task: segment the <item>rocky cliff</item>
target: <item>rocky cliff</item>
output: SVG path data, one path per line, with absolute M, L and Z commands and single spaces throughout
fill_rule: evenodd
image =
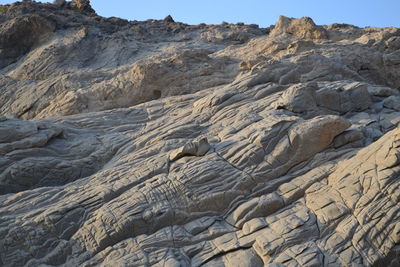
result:
M 91 9 L 89 1 L 57 2 L 53 4 L 29 2 L 0 6 L 0 176 L 0 266 L 340 266 L 398 266 L 400 248 L 400 30 L 396 28 L 360 28 L 344 24 L 318 26 L 309 18 L 296 19 L 280 17 L 275 25 L 268 28 L 242 24 L 191 25 L 175 22 L 170 16 L 163 20 L 133 21 L 100 17 Z

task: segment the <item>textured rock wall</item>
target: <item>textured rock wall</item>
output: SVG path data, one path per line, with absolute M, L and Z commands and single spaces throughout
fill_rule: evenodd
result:
M 0 265 L 9 266 L 367 266 L 398 266 L 400 238 L 400 107 L 399 76 L 396 55 L 400 48 L 398 28 L 359 28 L 349 25 L 316 26 L 310 18 L 292 19 L 283 17 L 270 29 L 259 29 L 252 25 L 230 24 L 188 26 L 169 19 L 162 21 L 128 22 L 114 18 L 106 19 L 49 4 L 32 3 L 24 7 L 19 4 L 10 5 L 1 28 L 24 17 L 39 16 L 51 22 L 53 31 L 1 69 L 0 124 Z

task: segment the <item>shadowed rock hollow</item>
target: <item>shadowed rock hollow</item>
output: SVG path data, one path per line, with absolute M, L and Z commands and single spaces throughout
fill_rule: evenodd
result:
M 254 266 L 388 266 L 398 266 L 400 235 L 400 30 L 396 28 L 360 28 L 344 24 L 318 26 L 309 18 L 294 19 L 281 16 L 275 25 L 265 29 L 245 24 L 188 25 L 174 21 L 170 16 L 163 20 L 133 21 L 100 17 L 91 9 L 89 1 L 58 1 L 54 4 L 27 2 L 1 6 L 0 18 L 0 266 Z

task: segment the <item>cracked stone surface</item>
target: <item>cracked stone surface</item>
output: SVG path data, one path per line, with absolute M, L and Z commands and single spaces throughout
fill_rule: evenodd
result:
M 343 24 L 318 26 L 309 18 L 296 19 L 280 17 L 276 25 L 267 29 L 242 24 L 186 25 L 169 18 L 161 21 L 131 22 L 115 18 L 106 19 L 89 12 L 79 12 L 68 4 L 45 4 L 32 2 L 8 5 L 6 14 L 0 14 L 0 241 L 0 266 L 385 266 L 398 266 L 400 255 L 400 77 L 399 67 L 400 30 L 395 28 L 360 28 Z M 12 31 L 33 31 L 33 36 L 22 34 L 19 48 L 13 46 Z M 35 19 L 39 23 L 26 25 L 26 18 Z

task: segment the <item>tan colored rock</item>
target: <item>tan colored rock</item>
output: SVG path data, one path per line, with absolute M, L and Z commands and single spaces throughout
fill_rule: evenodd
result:
M 21 38 L 31 38 L 27 49 L 15 55 L 13 64 L 6 62 L 0 76 L 0 223 L 0 266 L 388 266 L 397 264 L 400 227 L 399 213 L 400 189 L 400 113 L 397 107 L 400 81 L 396 61 L 398 28 L 360 28 L 343 24 L 317 26 L 309 18 L 291 19 L 282 17 L 272 30 L 244 24 L 188 25 L 166 19 L 141 22 L 94 16 L 63 6 L 29 2 L 11 5 L 6 16 L 1 16 L 0 36 L 26 18 L 38 17 L 55 23 L 50 32 L 41 30 Z M 23 26 L 45 29 L 38 19 L 38 25 Z
M 168 160 L 175 161 L 185 156 L 203 156 L 207 153 L 210 148 L 207 138 L 204 137 L 194 141 L 186 144 L 182 147 L 171 153 Z
M 327 39 L 327 34 L 324 28 L 316 25 L 311 18 L 305 17 L 298 19 L 289 18 L 284 16 L 280 16 L 277 23 L 271 32 L 271 36 L 277 36 L 281 34 L 292 35 L 298 38 L 305 40 L 318 40 Z

